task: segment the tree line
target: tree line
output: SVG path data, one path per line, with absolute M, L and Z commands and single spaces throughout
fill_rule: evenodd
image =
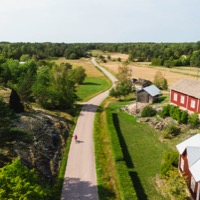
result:
M 26 103 L 35 102 L 39 104 L 43 107 L 49 109 L 70 109 L 72 108 L 77 97 L 76 94 L 76 89 L 77 85 L 81 84 L 86 76 L 85 69 L 81 66 L 73 68 L 71 64 L 67 63 L 55 64 L 57 63 L 42 60 L 36 61 L 30 59 L 24 63 L 20 63 L 19 60 L 10 59 L 0 56 L 0 85 L 7 87 L 16 91 L 20 97 L 22 102 Z
M 64 43 L 52 43 L 48 42 L 44 43 L 18 43 L 0 42 L 0 54 L 6 58 L 11 58 L 20 60 L 25 61 L 31 58 L 35 60 L 51 58 L 52 57 L 65 57 L 68 59 L 77 59 L 81 57 L 90 57 L 91 55 L 90 51 L 96 49 L 104 51 L 113 52 L 117 52 L 129 54 L 129 61 L 151 62 L 153 66 L 154 65 L 164 66 L 168 67 L 179 66 L 191 66 L 200 67 L 200 41 L 193 43 L 144 43 L 74 43 L 70 44 Z

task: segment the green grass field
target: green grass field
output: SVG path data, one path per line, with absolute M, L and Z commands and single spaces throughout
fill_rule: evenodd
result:
M 123 152 L 125 156 L 127 165 L 130 171 L 130 175 L 132 179 L 138 198 L 139 199 L 150 199 L 154 200 L 165 199 L 158 191 L 156 184 L 156 177 L 159 173 L 160 167 L 164 153 L 168 151 L 170 148 L 167 144 L 163 143 L 159 140 L 160 134 L 157 132 L 146 123 L 138 123 L 133 116 L 131 116 L 123 112 L 119 112 L 119 108 L 123 102 L 113 102 L 110 106 L 113 112 L 114 121 L 117 132 L 120 138 L 122 149 L 123 147 Z
M 88 100 L 100 93 L 106 90 L 110 87 L 111 87 L 111 84 L 107 78 L 102 76 L 103 77 L 87 77 L 82 85 L 79 86 L 77 90 L 78 101 L 82 101 L 83 102 Z

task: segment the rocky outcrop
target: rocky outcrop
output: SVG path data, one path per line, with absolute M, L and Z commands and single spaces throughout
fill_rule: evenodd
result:
M 69 123 L 65 120 L 55 116 L 49 115 L 41 111 L 38 111 L 33 113 L 27 113 L 19 114 L 18 117 L 19 117 L 15 123 L 15 124 L 18 129 L 26 131 L 26 139 L 16 142 L 14 146 L 14 150 L 17 156 L 19 156 L 24 163 L 31 168 L 33 167 L 46 178 L 53 181 L 58 172 L 60 165 L 67 138 L 68 138 L 70 128 Z

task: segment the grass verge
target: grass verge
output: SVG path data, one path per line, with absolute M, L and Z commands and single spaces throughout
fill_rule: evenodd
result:
M 78 100 L 83 101 L 81 102 L 87 101 L 93 97 L 104 91 L 108 89 L 111 85 L 107 78 L 105 77 L 87 77 L 82 85 L 79 86 L 77 92 Z
M 105 108 L 107 103 L 106 99 L 98 109 L 98 111 L 96 114 L 95 119 L 94 136 L 95 146 L 96 168 L 98 184 L 98 188 L 99 198 L 101 200 L 121 200 L 117 181 L 117 177 L 116 168 L 112 154 L 111 149 L 110 138 L 108 133 L 108 129 L 106 121 L 106 117 Z

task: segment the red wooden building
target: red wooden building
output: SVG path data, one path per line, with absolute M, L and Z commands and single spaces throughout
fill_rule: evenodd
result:
M 194 200 L 200 200 L 200 134 L 197 134 L 193 136 L 177 145 L 176 147 L 179 153 L 179 165 L 178 165 L 180 172 L 186 176 L 186 179 L 188 187 Z
M 200 81 L 196 80 L 188 79 L 182 79 L 178 81 L 170 87 L 170 102 L 188 110 L 189 111 L 196 112 L 200 113 Z

